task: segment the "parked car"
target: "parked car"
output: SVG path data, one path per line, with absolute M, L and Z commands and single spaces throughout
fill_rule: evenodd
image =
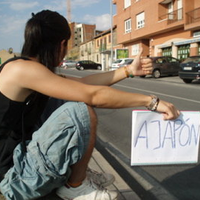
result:
M 123 64 L 119 64 L 119 67 L 123 67 L 127 65 L 130 65 L 133 61 L 135 59 L 127 59 Z
M 111 70 L 114 70 L 119 68 L 120 67 L 122 66 L 119 66 L 125 63 L 130 61 L 130 62 L 134 60 L 131 58 L 120 58 L 122 59 L 118 59 L 112 63 L 111 68 Z
M 102 69 L 102 65 L 100 63 L 96 63 L 92 61 L 88 60 L 81 60 L 83 61 L 78 61 L 76 65 L 76 67 L 78 70 L 91 69 L 96 69 L 101 70 Z
M 193 56 L 189 57 L 184 61 L 180 64 L 179 77 L 186 83 L 191 83 L 193 80 L 198 79 L 199 81 L 200 77 L 200 56 Z
M 60 67 L 65 68 L 65 69 L 68 68 L 75 68 L 76 66 L 76 64 L 77 62 L 73 60 L 63 60 L 60 65 Z
M 161 56 L 159 57 L 151 57 L 153 65 L 153 69 L 152 76 L 155 78 L 160 78 L 161 76 L 178 75 L 179 70 L 180 66 L 180 60 L 177 59 L 173 57 L 167 56 Z M 140 77 L 144 77 L 146 76 L 142 76 Z

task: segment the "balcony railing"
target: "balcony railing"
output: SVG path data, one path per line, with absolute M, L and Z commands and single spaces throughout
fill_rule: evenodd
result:
M 183 10 L 182 8 L 177 10 L 176 10 L 172 12 L 168 13 L 164 15 L 161 15 L 159 18 L 159 20 L 167 20 L 168 24 L 170 24 L 178 21 L 183 19 Z
M 197 8 L 193 10 L 186 13 L 186 23 L 187 25 L 190 24 L 197 22 L 200 22 L 200 8 Z

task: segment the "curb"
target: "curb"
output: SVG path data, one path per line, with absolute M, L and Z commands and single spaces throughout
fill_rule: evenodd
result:
M 135 191 L 138 196 L 143 200 L 179 200 L 167 190 L 156 180 L 140 167 L 138 166 L 134 167 L 130 166 L 130 160 L 117 149 L 112 144 L 103 142 L 100 138 L 98 138 L 96 147 L 99 152 L 104 156 L 106 160 L 108 160 L 110 164 L 118 173 L 120 175 L 133 191 Z

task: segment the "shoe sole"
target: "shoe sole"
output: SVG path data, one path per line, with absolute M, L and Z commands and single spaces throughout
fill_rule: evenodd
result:
M 64 200 L 74 200 L 70 198 L 68 198 L 59 194 L 57 194 L 58 197 Z M 118 194 L 114 199 L 110 199 L 113 200 L 118 200 Z
M 63 195 L 58 192 L 56 192 L 56 195 L 62 199 L 65 200 L 73 200 L 73 198 L 69 198 L 64 195 Z M 117 195 L 115 198 L 109 200 L 118 200 L 118 192 Z

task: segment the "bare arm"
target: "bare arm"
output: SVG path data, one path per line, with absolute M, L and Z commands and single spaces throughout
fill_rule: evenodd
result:
M 37 91 L 46 95 L 57 98 L 67 100 L 84 102 L 91 106 L 107 108 L 120 108 L 142 106 L 147 106 L 152 99 L 148 96 L 124 92 L 107 86 L 95 85 L 90 85 L 80 82 L 75 81 L 70 79 L 61 77 L 51 72 L 47 68 L 40 64 L 35 62 L 29 61 L 22 61 L 24 66 L 20 63 L 15 77 L 17 77 L 16 84 L 20 84 L 20 87 L 24 88 L 28 88 L 34 91 Z
M 107 86 L 96 85 L 90 85 L 79 82 L 58 76 L 50 71 L 44 66 L 36 62 L 30 61 L 19 61 L 9 64 L 8 68 L 3 72 L 4 74 L 2 80 L 7 84 L 2 84 L 0 90 L 7 94 L 12 99 L 17 100 L 19 92 L 25 93 L 21 91 L 37 91 L 46 95 L 57 98 L 67 100 L 84 102 L 89 105 L 98 107 L 107 108 L 121 108 L 132 107 L 149 106 L 151 102 L 151 97 L 146 95 L 126 92 L 118 90 L 112 88 Z M 164 119 L 174 119 L 179 115 L 179 111 L 171 104 L 160 100 L 157 111 L 164 113 Z
M 109 86 L 114 84 L 126 78 L 127 78 L 126 70 L 125 67 L 123 67 L 116 70 L 107 72 L 90 75 L 82 78 L 77 78 L 67 77 L 70 79 L 78 81 L 86 84 L 97 85 L 104 85 Z M 145 59 L 141 59 L 142 52 L 142 48 L 140 52 L 135 58 L 134 61 L 131 65 L 127 66 L 127 70 L 129 74 L 136 76 L 151 74 L 152 72 L 152 63 L 151 59 L 147 58 Z
M 119 68 L 119 69 L 112 71 L 105 72 L 101 73 L 98 73 L 86 76 L 87 77 L 78 78 L 70 77 L 66 77 L 72 80 L 75 80 L 86 84 L 95 85 L 101 85 L 110 86 L 126 78 L 127 78 L 125 72 L 123 68 Z

